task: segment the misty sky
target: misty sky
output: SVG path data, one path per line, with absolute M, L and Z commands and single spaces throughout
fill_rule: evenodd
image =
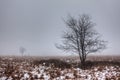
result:
M 0 0 L 0 55 L 5 55 L 9 54 L 10 55 L 20 55 L 19 50 L 20 47 L 24 47 L 27 51 L 26 50 L 25 55 L 37 55 L 41 56 L 50 55 L 62 55 L 66 54 L 64 52 L 59 50 L 55 47 L 55 43 L 61 43 L 61 35 L 63 31 L 64 31 L 66 26 L 63 21 L 62 18 L 67 19 L 67 15 L 70 14 L 75 17 L 78 17 L 79 14 L 83 14 L 84 13 L 88 14 L 92 17 L 92 21 L 96 24 L 95 29 L 102 35 L 102 39 L 108 41 L 107 49 L 102 52 L 97 54 L 117 54 L 115 55 L 120 54 L 120 48 L 119 50 L 120 44 L 120 0 Z

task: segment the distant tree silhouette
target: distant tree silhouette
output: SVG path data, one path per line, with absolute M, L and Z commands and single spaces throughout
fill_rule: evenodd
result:
M 23 55 L 26 50 L 24 47 L 20 47 L 19 50 L 22 56 L 23 56 Z
M 62 37 L 63 39 L 63 44 L 57 45 L 55 46 L 59 49 L 61 49 L 65 51 L 71 51 L 75 53 L 79 54 L 79 56 L 81 63 L 81 68 L 85 68 L 85 65 L 86 57 L 89 53 L 93 53 L 99 51 L 103 49 L 105 49 L 106 45 L 105 46 L 106 41 L 102 40 L 100 40 L 100 34 L 96 32 L 97 31 L 92 28 L 96 25 L 91 21 L 91 20 L 90 16 L 85 14 L 81 14 L 83 15 L 80 15 L 78 19 L 76 19 L 73 17 L 69 16 L 68 18 L 69 19 L 65 21 L 65 24 L 68 26 L 66 26 L 68 30 L 64 32 Z

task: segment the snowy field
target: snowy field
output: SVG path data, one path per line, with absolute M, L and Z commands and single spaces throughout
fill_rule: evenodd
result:
M 118 65 L 109 65 L 109 66 L 107 65 L 95 66 L 85 70 L 83 70 L 78 67 L 73 67 L 73 66 L 69 68 L 65 68 L 55 67 L 53 63 L 50 64 L 46 66 L 47 63 L 44 62 L 39 64 L 34 63 L 35 58 L 25 57 L 24 58 L 18 57 L 1 57 L 0 60 L 0 80 L 120 80 L 120 66 Z M 65 61 L 70 63 L 70 61 L 69 59 L 65 59 L 67 60 Z

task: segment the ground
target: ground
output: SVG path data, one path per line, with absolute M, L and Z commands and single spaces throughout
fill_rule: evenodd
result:
M 79 62 L 79 58 L 75 56 L 76 57 L 37 57 L 33 56 L 31 57 L 26 56 L 22 57 L 16 56 L 1 56 L 0 59 L 0 80 L 120 80 L 120 63 L 119 61 L 120 57 L 118 56 L 110 57 L 106 56 L 102 57 L 103 56 L 96 57 L 94 56 L 87 58 L 88 63 L 87 64 L 88 68 L 84 70 L 83 70 L 77 65 Z

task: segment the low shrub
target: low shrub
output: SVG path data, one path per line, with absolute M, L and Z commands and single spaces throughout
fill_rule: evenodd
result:
M 120 62 L 116 61 L 86 61 L 85 66 L 84 65 L 85 69 L 91 69 L 92 67 L 101 66 L 120 66 Z M 81 64 L 79 63 L 74 63 L 75 67 L 80 67 L 81 69 Z
M 43 64 L 46 66 L 52 66 L 58 68 L 71 68 L 72 65 L 70 63 L 57 59 L 49 59 L 47 60 L 42 60 L 38 61 L 40 60 L 34 61 L 35 66 L 36 65 Z
M 120 62 L 116 61 L 96 61 L 92 62 L 94 66 L 120 66 Z

